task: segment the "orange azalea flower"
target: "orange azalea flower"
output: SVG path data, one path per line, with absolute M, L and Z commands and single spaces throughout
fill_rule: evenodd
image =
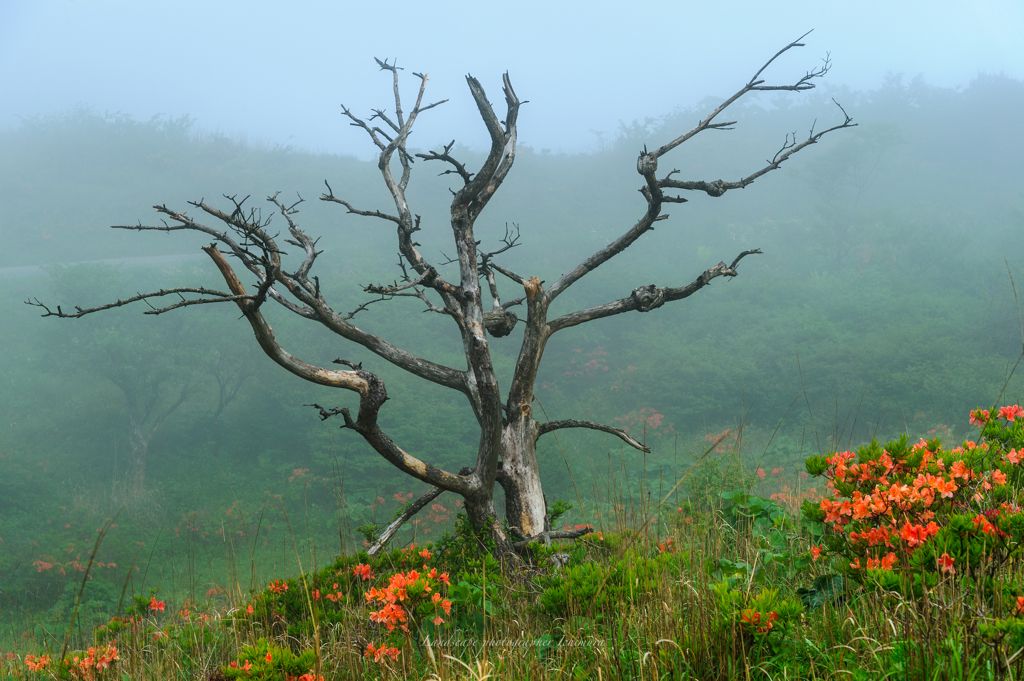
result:
M 1024 456 L 1024 449 L 1019 452 L 1015 449 L 1011 449 L 1005 456 L 1005 457 L 1010 463 L 1015 465 L 1019 463 Z
M 396 660 L 401 651 L 397 648 L 393 647 L 389 647 L 386 645 L 382 645 L 378 648 L 371 643 L 367 645 L 364 657 L 368 658 L 372 656 L 376 662 L 380 662 L 386 656 Z
M 389 603 L 380 610 L 369 614 L 372 621 L 387 625 L 389 631 L 393 631 L 396 625 L 401 623 L 403 630 L 407 630 L 408 613 L 401 606 L 393 603 Z
M 353 574 L 365 581 L 372 579 L 373 575 L 371 567 L 369 565 L 359 564 L 353 568 Z
M 898 556 L 893 552 L 889 552 L 881 561 L 881 565 L 882 569 L 888 570 L 892 569 L 894 564 L 898 561 Z
M 935 487 L 937 491 L 939 491 L 942 498 L 952 498 L 954 492 L 958 489 L 955 483 L 952 479 L 948 481 L 941 479 L 937 481 Z
M 1015 614 L 1018 615 L 1024 613 L 1024 596 L 1019 596 L 1016 600 L 1016 605 Z
M 959 477 L 968 480 L 971 476 L 971 471 L 968 469 L 963 460 L 959 460 L 954 462 L 951 468 L 951 475 L 953 479 Z
M 992 534 L 995 532 L 995 528 L 983 515 L 977 515 L 972 521 L 976 529 L 980 529 L 984 534 Z
M 152 597 L 148 607 L 151 611 L 156 612 L 163 612 L 166 606 L 165 602 L 159 601 L 155 597 Z
M 890 501 L 898 504 L 906 499 L 911 491 L 910 487 L 906 485 L 893 484 L 893 485 L 889 487 L 886 493 Z
M 811 547 L 812 560 L 817 561 L 820 557 L 822 553 L 821 547 L 816 545 Z
M 880 514 L 884 513 L 888 510 L 888 506 L 880 495 L 877 496 L 869 497 L 871 500 L 869 504 L 869 508 L 873 514 Z
M 938 563 L 941 568 L 942 572 L 951 574 L 955 573 L 954 564 L 954 559 L 944 552 L 938 559 Z
M 995 485 L 1003 485 L 1007 483 L 1007 478 L 1005 474 L 999 469 L 995 469 L 992 473 L 991 477 L 992 481 Z
M 862 496 L 858 499 L 856 499 L 853 505 L 853 520 L 862 519 L 871 515 L 871 512 L 869 508 L 869 503 L 871 500 L 871 496 Z M 855 496 L 859 496 L 859 492 L 854 492 Z
M 936 523 L 932 522 L 926 527 L 921 525 L 913 525 L 908 521 L 903 527 L 900 532 L 900 538 L 906 542 L 911 549 L 925 542 L 931 536 L 938 532 L 938 527 Z
M 1017 405 L 1012 406 L 1002 407 L 999 411 L 999 417 L 1005 419 L 1010 422 L 1014 422 L 1015 418 L 1020 416 L 1024 416 L 1024 409 Z

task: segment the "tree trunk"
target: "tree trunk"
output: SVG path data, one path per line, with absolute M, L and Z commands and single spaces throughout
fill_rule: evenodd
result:
M 505 517 L 512 532 L 523 538 L 533 537 L 548 530 L 546 499 L 543 493 L 536 453 L 537 425 L 531 415 L 530 405 L 524 405 L 518 414 L 513 414 L 503 433 L 502 467 L 497 479 L 505 493 Z
M 146 466 L 148 454 L 148 443 L 150 438 L 144 431 L 144 425 L 131 415 L 129 419 L 128 439 L 131 452 L 130 468 L 129 472 L 130 478 L 130 484 L 133 491 L 140 491 L 145 488 Z
M 484 544 L 479 548 L 489 551 L 501 561 L 522 562 L 513 547 L 513 542 L 506 531 L 502 522 L 498 517 L 494 507 L 492 494 L 482 493 L 466 498 L 466 509 L 468 518 L 473 527 L 480 533 L 481 540 L 487 539 L 494 544 L 490 546 Z

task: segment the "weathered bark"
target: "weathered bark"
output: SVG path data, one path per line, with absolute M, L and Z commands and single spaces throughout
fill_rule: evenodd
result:
M 405 474 L 433 486 L 428 496 L 447 491 L 463 496 L 469 520 L 489 536 L 499 554 L 511 556 L 534 539 L 569 538 L 583 533 L 550 531 L 536 444 L 542 435 L 563 428 L 589 428 L 609 433 L 641 451 L 647 448 L 619 428 L 570 418 L 538 424 L 533 413 L 534 386 L 546 344 L 553 333 L 587 322 L 632 311 L 645 313 L 694 294 L 719 277 L 735 277 L 740 260 L 760 250 L 744 250 L 728 265 L 721 261 L 681 287 L 639 284 L 624 298 L 547 320 L 550 304 L 579 280 L 625 250 L 667 216 L 663 206 L 687 201 L 664 190 L 699 191 L 715 198 L 747 186 L 832 130 L 853 126 L 848 115 L 841 125 L 810 135 L 802 143 L 788 137 L 767 165 L 736 182 L 672 179 L 677 170 L 658 177 L 658 159 L 704 130 L 729 128 L 733 123 L 714 121 L 723 110 L 748 92 L 774 90 L 802 91 L 815 87 L 811 81 L 827 73 L 829 62 L 789 85 L 766 86 L 760 74 L 784 52 L 803 45 L 798 40 L 781 49 L 739 91 L 688 132 L 651 152 L 645 148 L 636 162 L 646 206 L 635 225 L 555 281 L 547 290 L 536 276 L 520 276 L 495 262 L 496 257 L 519 244 L 519 232 L 506 231 L 501 248 L 485 253 L 475 233 L 475 223 L 512 168 L 516 155 L 519 102 L 507 73 L 503 78 L 505 118 L 499 121 L 479 81 L 467 75 L 467 84 L 491 141 L 488 155 L 475 174 L 450 154 L 455 141 L 438 151 L 414 154 L 423 161 L 443 163 L 463 185 L 452 193 L 450 220 L 459 278 L 449 283 L 420 252 L 413 235 L 422 228 L 405 195 L 415 158 L 405 145 L 418 116 L 444 102 L 422 104 L 428 76 L 421 74 L 415 103 L 406 116 L 399 90 L 399 67 L 377 60 L 379 67 L 393 76 L 394 113 L 375 110 L 368 123 L 343 106 L 341 112 L 379 148 L 378 168 L 394 204 L 394 213 L 362 209 L 335 195 L 329 183 L 321 200 L 344 206 L 350 214 L 381 219 L 396 228 L 402 283 L 366 286 L 364 290 L 378 297 L 342 316 L 321 295 L 319 280 L 309 274 L 319 254 L 315 242 L 293 220 L 300 202 L 287 206 L 274 195 L 268 198 L 287 222 L 290 244 L 301 250 L 301 259 L 290 272 L 282 262 L 282 252 L 257 211 L 228 196 L 234 209 L 228 214 L 201 201 L 191 204 L 224 225 L 215 230 L 163 205 L 155 206 L 171 223 L 118 227 L 123 229 L 165 231 L 194 230 L 213 238 L 215 243 L 204 248 L 225 281 L 228 292 L 195 287 L 162 290 L 75 313 L 54 312 L 35 299 L 47 316 L 76 317 L 138 301 L 177 293 L 179 302 L 146 312 L 152 315 L 191 305 L 234 301 L 252 328 L 259 345 L 272 360 L 301 379 L 358 394 L 358 412 L 354 419 L 349 409 L 316 407 L 323 419 L 338 415 L 381 456 Z M 479 433 L 475 463 L 456 474 L 439 469 L 403 450 L 380 429 L 376 417 L 388 398 L 384 384 L 375 374 L 345 360 L 334 360 L 349 370 L 331 370 L 306 363 L 282 349 L 259 309 L 268 299 L 358 345 L 410 374 L 462 393 L 477 421 Z M 350 320 L 372 303 L 400 297 L 416 297 L 428 311 L 448 316 L 458 328 L 466 367 L 447 367 L 416 356 L 356 327 Z M 521 326 L 523 338 L 512 378 L 504 397 L 491 359 L 489 338 L 506 337 Z M 225 255 L 235 258 L 257 281 L 256 292 L 247 293 Z M 502 484 L 506 498 L 505 519 L 514 537 L 508 536 L 494 507 L 494 483 Z M 511 281 L 524 296 L 502 303 L 496 273 Z M 526 303 L 525 321 L 508 308 Z M 377 545 L 382 545 L 399 527 L 393 523 Z

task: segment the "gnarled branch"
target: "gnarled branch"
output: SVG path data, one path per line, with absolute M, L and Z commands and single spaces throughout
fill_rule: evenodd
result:
M 719 276 L 734 277 L 738 275 L 737 267 L 741 259 L 749 255 L 762 253 L 759 248 L 741 252 L 729 266 L 723 262 L 704 271 L 690 284 L 680 287 L 657 287 L 653 285 L 636 288 L 628 297 L 561 316 L 549 322 L 549 334 L 583 323 L 635 310 L 645 312 L 655 309 L 666 303 L 688 298 Z

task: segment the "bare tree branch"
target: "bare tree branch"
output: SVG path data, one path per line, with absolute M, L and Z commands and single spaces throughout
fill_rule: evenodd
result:
M 629 297 L 564 315 L 557 318 L 549 323 L 550 334 L 583 323 L 635 310 L 645 312 L 655 309 L 666 303 L 684 299 L 692 295 L 719 276 L 734 277 L 738 274 L 736 269 L 740 260 L 749 255 L 762 253 L 758 248 L 741 252 L 729 266 L 723 262 L 706 270 L 691 283 L 682 287 L 656 287 L 652 285 L 635 288 Z
M 272 330 L 253 301 L 237 301 L 239 308 L 252 327 L 258 342 L 268 356 L 288 371 L 310 382 L 350 390 L 360 395 L 357 419 L 352 419 L 348 409 L 339 410 L 345 421 L 345 425 L 360 434 L 380 455 L 405 473 L 427 483 L 462 494 L 470 494 L 478 483 L 470 479 L 449 473 L 422 461 L 402 450 L 377 425 L 377 414 L 380 407 L 388 399 L 383 382 L 375 375 L 348 363 L 355 371 L 336 371 L 310 365 L 291 355 L 278 344 Z M 211 246 L 202 249 L 212 258 L 234 295 L 245 296 L 245 291 L 234 272 L 221 253 Z
M 347 209 L 348 213 L 363 216 L 375 217 L 390 221 L 400 225 L 402 223 L 398 217 L 383 213 L 379 211 L 366 211 L 357 209 L 348 202 L 334 196 L 332 189 L 326 180 L 324 182 L 328 189 L 328 193 L 321 195 L 320 200 L 337 203 L 342 205 Z
M 615 427 L 590 421 L 571 419 L 566 419 L 537 424 L 537 437 L 558 429 L 571 428 L 583 428 L 596 430 L 614 435 L 632 447 L 646 453 L 650 453 L 650 448 L 638 441 L 623 430 Z
M 472 178 L 472 174 L 467 171 L 465 166 L 451 156 L 450 151 L 455 143 L 454 139 L 448 145 L 444 146 L 442 152 L 418 153 L 414 155 L 425 160 L 439 160 L 451 164 L 454 168 L 441 172 L 439 176 L 448 174 L 457 173 L 463 179 L 464 184 L 468 184 Z
M 714 123 L 714 119 L 739 98 L 751 91 L 765 90 L 805 91 L 814 88 L 812 80 L 825 75 L 831 65 L 826 56 L 823 66 L 811 71 L 791 85 L 766 86 L 760 76 L 780 55 L 795 47 L 802 47 L 805 35 L 783 48 L 759 69 L 746 85 L 720 105 L 694 128 L 652 152 L 644 148 L 637 161 L 637 169 L 647 182 L 641 191 L 648 203 L 647 211 L 633 227 L 620 237 L 588 258 L 575 268 L 558 279 L 545 293 L 545 300 L 549 304 L 559 295 L 584 276 L 628 248 L 641 236 L 652 229 L 654 222 L 667 218 L 661 211 L 663 203 L 682 203 L 686 199 L 664 196 L 663 188 L 703 190 L 713 196 L 720 196 L 730 189 L 746 186 L 762 175 L 777 168 L 793 154 L 818 141 L 823 135 L 838 129 L 852 127 L 851 118 L 843 111 L 845 119 L 843 123 L 816 134 L 812 132 L 807 140 L 795 146 L 787 141 L 766 167 L 736 183 L 714 182 L 700 182 L 688 183 L 670 179 L 673 172 L 661 181 L 657 180 L 658 159 L 705 129 L 726 129 L 734 122 Z
M 537 542 L 547 544 L 554 539 L 574 539 L 585 536 L 595 531 L 591 527 L 587 527 L 576 530 L 553 530 L 543 532 L 529 538 L 512 543 L 513 548 L 518 551 L 522 551 L 529 547 L 530 544 Z
M 494 263 L 489 263 L 489 267 L 502 274 L 511 280 L 525 286 L 528 280 Z
M 670 176 L 679 171 L 674 171 L 657 183 L 663 188 L 703 191 L 710 196 L 719 197 L 725 194 L 729 189 L 741 189 L 753 183 L 756 179 L 769 172 L 778 168 L 793 155 L 809 145 L 817 143 L 820 138 L 830 132 L 844 128 L 857 126 L 836 101 L 836 103 L 845 116 L 845 121 L 841 124 L 816 133 L 811 132 L 808 138 L 797 145 L 795 132 L 792 136 L 792 140 L 787 136 L 782 146 L 772 159 L 765 161 L 767 165 L 756 172 L 736 182 L 729 182 L 718 180 L 713 182 L 699 181 L 679 181 L 670 179 Z M 645 196 L 649 194 L 648 188 L 644 186 Z M 663 200 L 668 201 L 670 197 L 663 197 Z
M 399 515 L 380 533 L 375 541 L 366 551 L 371 558 L 377 555 L 398 531 L 402 525 L 417 514 L 447 490 L 437 487 L 433 487 L 422 495 L 415 501 L 407 505 Z M 465 476 L 472 473 L 473 469 L 465 466 L 458 474 Z
M 769 86 L 763 85 L 764 81 L 759 79 L 762 73 L 781 55 L 793 48 L 806 46 L 800 41 L 812 31 L 808 32 L 780 50 L 759 69 L 743 88 L 726 100 L 693 129 L 650 153 L 654 159 L 659 158 L 705 129 L 717 128 L 722 129 L 735 123 L 731 122 L 712 125 L 713 120 L 733 103 L 750 91 L 802 91 L 809 90 L 815 87 L 811 81 L 816 78 L 823 77 L 828 71 L 831 64 L 830 60 L 826 56 L 823 66 L 808 72 L 795 83 L 789 85 Z
M 239 296 L 224 292 L 198 287 L 178 287 L 170 289 L 163 289 L 153 292 L 141 294 L 92 308 L 83 308 L 75 306 L 76 313 L 64 313 L 60 305 L 56 306 L 56 311 L 51 310 L 47 305 L 35 298 L 26 300 L 26 304 L 44 309 L 42 317 L 77 318 L 93 313 L 116 308 L 140 301 L 146 301 L 151 298 L 187 293 L 215 296 L 217 298 L 187 300 L 183 298 L 181 302 L 165 308 L 151 309 L 143 314 L 157 314 L 188 305 L 246 300 L 252 300 L 253 296 L 243 295 Z

